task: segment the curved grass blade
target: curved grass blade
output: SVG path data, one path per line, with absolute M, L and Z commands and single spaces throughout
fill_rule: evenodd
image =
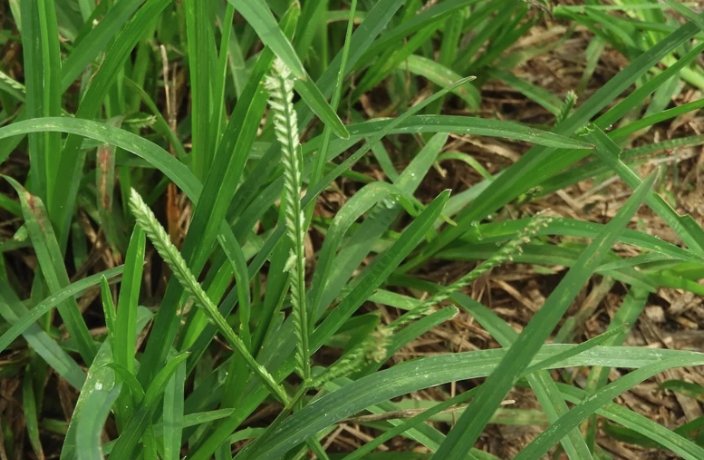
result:
M 652 251 L 681 260 L 700 264 L 704 263 L 704 259 L 671 243 L 665 242 L 646 233 L 626 228 L 617 241 Z M 544 227 L 538 230 L 537 235 L 566 236 L 585 238 L 595 238 L 602 230 L 604 225 L 591 222 L 581 221 L 574 219 L 554 217 Z M 463 239 L 473 242 L 491 243 L 504 241 L 513 238 L 529 223 L 530 219 L 518 219 L 505 222 L 484 224 L 480 226 L 476 235 L 469 232 Z
M 402 116 L 391 120 L 376 120 L 348 126 L 351 140 L 363 137 L 370 137 L 382 130 L 387 134 L 404 134 L 434 132 L 444 132 L 503 138 L 510 140 L 518 140 L 549 147 L 573 149 L 589 150 L 594 148 L 592 144 L 579 140 L 570 138 L 554 133 L 524 126 L 515 123 L 464 116 L 438 115 L 420 115 L 412 117 L 406 117 Z M 475 77 L 469 77 L 460 80 L 445 88 L 451 91 L 466 84 Z M 438 94 L 446 95 L 442 90 L 417 105 L 427 106 L 428 101 L 433 102 Z M 395 123 L 398 119 L 404 117 L 402 123 Z M 393 128 L 386 128 L 390 123 L 394 123 Z
M 92 460 L 103 458 L 101 446 L 101 437 L 104 425 L 111 410 L 113 405 L 120 393 L 120 385 L 117 385 L 109 390 L 101 388 L 90 392 L 85 402 L 86 407 L 90 407 L 92 410 L 83 410 L 77 425 L 76 434 L 76 451 L 78 460 Z
M 141 385 L 137 380 L 133 373 L 123 366 L 115 362 L 110 362 L 105 365 L 110 368 L 115 372 L 118 379 L 122 381 L 127 387 L 135 404 L 141 404 L 145 395 L 144 391 Z
M 243 452 L 241 460 L 248 458 L 263 460 L 277 458 L 310 436 L 329 426 L 366 408 L 401 395 L 453 381 L 469 379 L 491 374 L 507 353 L 507 349 L 493 349 L 447 355 L 441 355 L 410 361 L 359 379 L 332 393 L 327 394 L 281 423 L 275 431 L 261 438 L 266 440 L 254 449 Z M 625 347 L 596 347 L 554 365 L 555 368 L 601 365 L 615 367 L 640 368 L 659 363 L 664 359 L 690 363 L 704 363 L 704 354 L 672 350 L 659 350 Z M 569 345 L 545 345 L 534 357 L 536 363 L 575 346 Z
M 31 239 L 44 277 L 51 292 L 56 293 L 71 284 L 64 265 L 64 261 L 43 203 L 39 198 L 30 194 L 15 180 L 7 176 L 3 176 L 15 189 L 19 195 L 25 220 L 25 224 Z M 57 306 L 62 319 L 75 342 L 82 357 L 90 365 L 95 355 L 95 346 L 75 299 L 69 297 Z
M 336 215 L 327 231 L 325 240 L 320 251 L 309 294 L 314 311 L 316 311 L 319 306 L 323 291 L 325 280 L 327 280 L 332 269 L 333 259 L 347 231 L 356 220 L 376 204 L 386 198 L 393 189 L 389 184 L 376 182 L 365 186 L 354 194 L 340 210 Z
M 311 345 L 311 351 L 315 351 L 322 346 L 325 340 L 336 332 L 339 328 L 391 273 L 417 244 L 418 242 L 439 216 L 449 196 L 449 191 L 445 191 L 436 198 L 413 222 L 401 235 L 394 245 L 378 257 L 360 279 L 356 280 L 353 289 L 343 300 L 325 319 L 312 335 Z
M 76 402 L 60 454 L 60 460 L 73 460 L 77 458 L 78 452 L 78 444 L 77 431 L 81 418 L 85 417 L 91 417 L 95 412 L 90 409 L 94 406 L 88 405 L 88 401 L 94 392 L 102 392 L 102 397 L 107 397 L 109 391 L 113 390 L 115 386 L 114 372 L 105 366 L 112 361 L 112 351 L 109 342 L 103 342 L 97 353 L 95 358 L 89 369 L 88 376 Z M 92 438 L 81 440 L 84 447 L 92 441 Z M 99 401 L 93 400 L 93 404 L 99 403 Z M 92 425 L 94 431 L 97 427 Z M 102 424 L 98 425 L 102 430 Z M 99 439 L 97 444 L 99 447 Z
M 416 55 L 409 55 L 399 68 L 406 69 L 410 72 L 425 78 L 439 86 L 444 87 L 462 78 L 461 76 L 452 70 L 430 59 Z M 462 99 L 473 110 L 478 110 L 480 102 L 480 95 L 478 90 L 469 82 L 454 89 L 453 93 Z

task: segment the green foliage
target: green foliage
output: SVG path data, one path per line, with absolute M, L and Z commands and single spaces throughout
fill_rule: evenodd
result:
M 704 231 L 665 185 L 682 180 L 665 168 L 643 179 L 639 168 L 649 156 L 668 163 L 667 151 L 704 145 L 702 134 L 658 139 L 664 122 L 679 123 L 703 108 L 702 99 L 669 106 L 685 90 L 704 88 L 701 60 L 704 16 L 683 1 L 553 6 L 545 1 L 473 0 L 288 1 L 284 0 L 119 0 L 10 0 L 0 45 L 23 47 L 3 60 L 0 72 L 0 158 L 8 183 L 0 197 L 7 238 L 0 242 L 0 352 L 4 352 L 3 377 L 23 379 L 15 396 L 22 401 L 28 449 L 13 456 L 57 456 L 45 437 L 56 402 L 46 386 L 62 378 L 77 394 L 65 431 L 59 459 L 111 460 L 152 459 L 229 460 L 328 457 L 322 441 L 339 422 L 363 412 L 381 420 L 364 422 L 379 435 L 344 458 L 492 459 L 475 444 L 490 423 L 550 425 L 515 457 L 538 460 L 558 444 L 570 460 L 599 458 L 597 425 L 612 439 L 670 451 L 687 460 L 704 459 L 703 418 L 669 429 L 611 401 L 663 370 L 704 364 L 702 353 L 622 346 L 652 293 L 663 287 L 704 295 Z M 527 264 L 560 278 L 520 334 L 487 307 L 465 294 L 493 271 L 510 264 Z M 460 311 L 470 316 L 503 348 L 443 354 L 396 363 L 388 359 L 430 330 L 451 321 Z M 594 182 L 593 194 L 617 179 L 633 191 L 608 222 L 589 222 L 589 208 L 575 209 L 570 218 L 536 212 L 545 199 L 587 179 Z M 525 73 L 525 63 L 560 48 L 575 30 L 590 40 L 577 87 L 558 92 Z M 590 279 L 601 276 L 611 295 L 626 293 L 600 335 L 580 342 L 578 318 L 567 313 Z M 472 379 L 477 386 L 434 404 L 409 419 L 400 419 L 398 397 L 434 386 Z M 487 95 L 488 86 L 513 90 L 541 111 L 540 125 L 507 121 Z M 523 152 L 510 166 L 490 163 L 463 144 L 495 137 Z M 544 46 L 522 45 L 532 27 L 553 16 L 569 25 Z M 529 413 L 498 408 L 515 386 L 529 386 L 541 408 Z M 620 54 L 629 64 L 598 88 L 592 81 L 605 50 Z M 660 241 L 642 223 L 631 225 L 643 202 L 679 241 Z M 433 177 L 454 167 L 478 178 L 463 190 L 444 190 Z M 426 278 L 452 261 L 478 264 L 437 285 Z M 661 388 L 702 401 L 701 386 L 670 379 Z M 406 438 L 407 452 L 371 452 L 397 435 Z M 243 423 L 267 405 L 275 414 L 256 429 Z M 581 390 L 568 377 L 565 368 L 577 368 L 589 377 Z M 24 437 L 3 420 L 5 447 Z M 447 437 L 427 420 L 454 421 Z M 344 196 L 332 216 L 325 196 Z M 632 370 L 609 383 L 609 368 Z M 432 453 L 410 454 L 415 442 Z M 437 418 L 453 406 L 452 418 Z M 374 305 L 390 306 L 382 316 Z

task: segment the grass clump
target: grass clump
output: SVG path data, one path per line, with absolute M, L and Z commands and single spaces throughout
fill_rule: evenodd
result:
M 0 163 L 5 185 L 0 194 L 0 349 L 2 353 L 1 458 L 216 460 L 318 459 L 538 459 L 547 454 L 577 460 L 644 456 L 647 448 L 690 460 L 704 459 L 701 410 L 704 356 L 685 341 L 701 319 L 704 240 L 696 148 L 701 148 L 704 16 L 696 4 L 669 1 L 571 5 L 505 0 L 378 1 L 122 0 L 25 0 L 0 6 L 4 58 L 0 66 Z M 624 393 L 642 394 L 658 382 L 652 412 L 621 403 Z M 513 425 L 527 435 L 505 440 L 490 424 Z M 664 411 L 674 424 L 657 424 Z

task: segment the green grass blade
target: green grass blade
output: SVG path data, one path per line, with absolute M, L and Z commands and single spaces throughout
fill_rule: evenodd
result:
M 448 85 L 452 82 L 460 79 L 462 77 L 452 70 L 430 59 L 416 55 L 409 55 L 399 67 L 400 69 L 407 70 L 412 73 L 423 77 L 439 86 L 443 87 Z M 469 82 L 453 90 L 453 93 L 465 101 L 470 109 L 477 110 L 480 103 L 480 95 L 477 89 Z
M 26 424 L 28 437 L 33 450 L 37 458 L 44 458 L 44 454 L 39 435 L 38 410 L 37 401 L 34 390 L 33 379 L 29 377 L 33 374 L 32 369 L 32 364 L 26 367 L 22 385 L 22 397 L 24 418 Z
M 20 3 L 21 11 L 22 40 L 24 63 L 26 95 L 25 112 L 25 118 L 37 118 L 44 115 L 42 108 L 44 91 L 42 67 L 41 33 L 40 28 L 37 1 L 26 1 Z M 45 200 L 47 196 L 47 183 L 48 179 L 46 143 L 46 136 L 42 134 L 29 135 L 29 155 L 31 168 L 30 185 L 34 194 Z
M 43 119 L 29 120 L 19 122 L 0 128 L 0 138 L 10 137 L 20 134 L 47 131 L 55 131 L 67 133 L 96 140 L 102 143 L 110 144 L 140 156 L 162 172 L 194 201 L 198 200 L 202 186 L 188 168 L 156 144 L 128 131 L 98 122 L 73 118 L 41 118 Z
M 376 62 L 368 69 L 363 77 L 354 90 L 351 96 L 351 100 L 358 100 L 363 93 L 367 92 L 376 86 L 388 76 L 392 72 L 398 68 L 402 69 L 405 68 L 404 61 L 414 53 L 419 47 L 428 42 L 435 33 L 440 25 L 440 20 L 425 27 L 419 31 L 399 48 L 393 48 L 382 54 Z
M 447 355 L 442 355 L 414 360 L 362 378 L 347 385 L 340 390 L 326 395 L 318 399 L 315 404 L 307 406 L 281 423 L 276 432 L 264 436 L 258 448 L 243 452 L 238 460 L 249 457 L 264 460 L 277 458 L 308 437 L 337 421 L 357 413 L 371 406 L 420 389 L 491 374 L 507 354 L 506 348 Z M 616 367 L 641 368 L 660 363 L 665 359 L 682 363 L 698 363 L 704 360 L 703 355 L 699 353 L 670 350 L 658 350 L 623 347 L 596 347 L 586 352 L 572 357 L 567 361 L 555 364 L 555 368 L 601 365 Z M 568 345 L 545 345 L 535 357 L 535 361 L 543 361 L 574 346 Z
M 542 106 L 556 116 L 561 112 L 562 101 L 558 98 L 548 91 L 525 80 L 518 77 L 507 71 L 496 70 L 489 73 L 492 77 L 502 81 L 506 84 L 515 89 L 524 95 Z
M 26 226 L 31 239 L 44 277 L 51 292 L 56 293 L 70 284 L 69 278 L 65 268 L 63 258 L 43 204 L 39 198 L 28 193 L 18 182 L 11 178 L 3 176 L 15 189 L 20 197 Z M 57 305 L 59 312 L 69 332 L 76 343 L 82 358 L 90 365 L 95 355 L 95 346 L 75 299 L 71 297 Z
M 686 6 L 672 0 L 665 0 L 666 3 L 676 11 L 681 14 L 698 27 L 704 32 L 704 17 L 698 14 Z
M 632 372 L 612 383 L 588 397 L 584 401 L 555 423 L 550 429 L 543 432 L 515 457 L 516 460 L 537 460 L 553 446 L 567 431 L 576 427 L 590 415 L 603 406 L 626 391 L 647 379 L 659 373 L 672 368 L 696 365 L 701 365 L 701 360 L 693 360 L 675 358 L 650 365 Z M 698 458 L 687 456 L 693 460 Z
M 391 134 L 421 133 L 430 132 L 448 132 L 452 133 L 494 137 L 523 141 L 543 146 L 560 148 L 590 150 L 594 147 L 589 143 L 550 132 L 528 127 L 510 122 L 463 116 L 437 115 L 420 115 L 406 118 L 387 132 Z M 391 123 L 403 117 L 403 115 L 390 121 L 386 120 L 376 120 L 348 126 L 351 139 L 370 136 L 384 129 Z M 462 79 L 450 86 L 450 90 L 463 86 L 474 77 L 467 79 Z M 444 96 L 446 92 L 439 92 L 432 96 L 433 101 L 439 93 Z M 425 107 L 429 98 L 420 103 Z
M 78 460 L 94 460 L 103 457 L 101 446 L 101 439 L 104 425 L 109 415 L 113 405 L 120 393 L 120 386 L 116 386 L 109 390 L 103 389 L 96 389 L 88 394 L 85 405 L 92 409 L 83 411 L 77 425 L 76 434 L 76 451 Z
M 476 394 L 477 389 L 471 389 L 445 401 L 437 404 L 402 423 L 395 426 L 351 453 L 345 456 L 342 460 L 357 460 L 361 458 L 367 458 L 366 456 L 382 444 L 422 424 L 427 420 L 437 414 L 453 406 L 467 401 Z
M 624 324 L 616 328 L 610 329 L 606 332 L 590 339 L 578 345 L 574 348 L 570 350 L 563 355 L 559 354 L 554 356 L 545 362 L 540 362 L 530 366 L 524 373 L 529 374 L 539 369 L 543 369 L 551 367 L 555 363 L 567 359 L 572 356 L 583 352 L 592 348 L 603 344 L 610 340 L 614 337 L 622 333 L 626 330 L 627 324 Z
M 274 17 L 269 9 L 262 0 L 255 0 L 251 1 L 241 0 L 228 0 L 236 9 L 248 22 L 257 33 L 262 42 L 274 52 L 298 78 L 305 79 L 306 75 L 302 64 L 298 57 L 294 48 L 278 26 Z
M 322 346 L 324 340 L 330 336 L 341 326 L 408 254 L 417 244 L 420 239 L 439 216 L 449 196 L 448 190 L 437 197 L 406 229 L 392 247 L 380 256 L 362 278 L 356 281 L 353 289 L 337 307 L 332 311 L 315 331 L 312 338 L 312 350 L 316 350 Z
M 511 327 L 487 308 L 462 293 L 456 293 L 452 295 L 452 300 L 468 312 L 504 347 L 510 347 L 519 336 Z M 529 384 L 536 394 L 542 408 L 546 414 L 550 422 L 555 422 L 563 415 L 568 412 L 568 408 L 558 391 L 555 383 L 549 373 L 545 371 L 539 371 L 532 374 L 524 372 Z M 588 447 L 581 434 L 578 430 L 572 430 L 561 442 L 570 458 L 591 458 Z M 579 345 L 554 356 L 560 355 L 567 359 L 589 349 Z M 555 363 L 554 359 L 549 358 L 540 362 L 546 365 Z M 528 368 L 543 369 L 545 368 L 533 365 Z
M 309 294 L 313 311 L 317 311 L 323 292 L 324 282 L 329 278 L 335 254 L 340 246 L 345 234 L 355 221 L 372 207 L 386 198 L 392 191 L 392 187 L 384 183 L 373 183 L 367 185 L 355 193 L 351 199 L 342 207 L 333 220 L 327 231 L 325 240 L 320 251 Z
M 218 15 L 217 20 L 222 32 L 220 43 L 217 67 L 217 71 L 214 76 L 212 84 L 213 104 L 211 112 L 211 118 L 210 137 L 215 140 L 214 147 L 217 148 L 222 132 L 222 126 L 224 119 L 225 91 L 227 76 L 227 70 L 228 58 L 231 54 L 230 44 L 233 34 L 233 23 L 235 11 L 233 4 L 227 3 L 224 13 Z M 238 87 L 238 97 L 241 94 Z
M 183 428 L 187 426 L 184 417 L 184 388 L 186 377 L 186 364 L 184 361 L 178 368 L 174 374 L 170 379 L 165 389 L 164 396 L 163 414 L 164 460 L 178 460 L 182 457 L 180 454 Z M 205 423 L 213 419 L 209 418 L 202 417 L 197 419 L 196 424 Z M 155 433 L 159 432 L 158 427 L 155 425 Z M 223 411 L 229 414 L 230 411 Z
M 487 380 L 473 402 L 471 410 L 464 413 L 433 457 L 451 460 L 464 458 L 464 452 L 473 445 L 515 381 L 526 368 L 534 355 L 539 349 L 581 288 L 591 275 L 650 190 L 656 179 L 654 175 L 641 185 L 619 212 L 582 254 L 577 262 L 565 276 L 511 347 L 505 359 Z
M 360 37 L 356 38 L 356 44 L 363 52 L 362 62 L 379 54 L 390 46 L 394 45 L 406 37 L 432 23 L 452 15 L 458 10 L 481 2 L 481 0 L 449 0 L 437 4 L 428 9 L 419 12 L 415 16 L 385 32 L 381 37 L 370 45 L 365 45 L 369 48 L 364 51 L 364 46 L 360 43 L 362 38 L 374 40 L 375 36 L 366 37 L 360 33 Z M 377 26 L 377 21 L 382 22 L 384 18 L 378 15 L 383 12 L 371 10 L 362 24 L 364 25 L 369 20 L 368 26 Z M 388 8 L 399 7 L 394 4 L 383 5 Z M 359 59 L 355 58 L 352 62 L 351 66 L 355 66 Z M 368 35 L 371 31 L 365 30 Z M 381 4 L 376 5 L 381 9 Z
M 81 368 L 47 333 L 36 324 L 32 324 L 22 330 L 23 336 L 33 350 L 62 377 L 75 388 L 80 390 L 86 378 L 85 372 Z M 13 324 L 29 313 L 29 312 L 4 279 L 0 278 L 0 314 L 8 323 Z
M 37 0 L 37 4 L 41 41 L 43 88 L 42 117 L 61 116 L 61 93 L 60 89 L 61 59 L 59 44 L 59 39 L 54 2 L 50 0 Z M 60 157 L 56 154 L 61 148 L 61 135 L 55 134 L 45 134 L 44 147 L 46 151 L 45 156 L 46 180 L 47 200 L 51 201 L 52 188 L 57 179 L 55 173 Z M 40 168 L 42 165 L 33 165 Z
M 127 425 L 115 444 L 108 458 L 114 460 L 127 460 L 133 458 L 132 454 L 139 440 L 144 434 L 150 424 L 152 415 L 156 409 L 166 388 L 168 382 L 180 366 L 186 359 L 188 355 L 186 352 L 176 356 L 168 362 L 164 368 L 157 374 L 147 389 L 144 399 Z
M 634 189 L 639 186 L 642 182 L 638 174 L 620 160 L 621 150 L 600 128 L 594 126 L 594 130 L 585 136 L 597 146 L 595 153 L 601 160 L 617 173 L 628 186 Z M 646 198 L 646 202 L 651 209 L 663 219 L 691 250 L 700 255 L 704 254 L 704 247 L 696 236 L 691 234 L 689 230 L 682 222 L 682 218 L 661 196 L 651 191 Z
M 120 381 L 128 388 L 134 403 L 139 404 L 143 401 L 145 394 L 141 385 L 137 380 L 132 371 L 129 370 L 123 366 L 115 362 L 111 362 L 106 365 L 113 370 Z
M 192 104 L 191 123 L 192 146 L 191 159 L 192 169 L 196 177 L 203 180 L 211 165 L 212 160 L 211 154 L 209 125 L 211 121 L 210 102 L 211 98 L 210 79 L 211 64 L 210 60 L 211 30 L 211 9 L 208 2 L 196 0 L 186 0 L 184 13 L 186 17 L 189 67 Z
M 101 298 L 107 332 L 107 339 L 113 348 L 115 341 L 115 334 L 116 312 L 111 292 L 108 281 L 104 274 L 101 274 L 100 282 L 101 290 Z M 1 342 L 4 337 L 0 337 Z
M 304 2 L 301 13 L 302 19 L 298 26 L 295 36 L 294 44 L 297 54 L 302 61 L 305 62 L 311 49 L 314 38 L 322 23 L 325 19 L 329 4 L 328 0 L 316 2 Z
M 614 403 L 607 403 L 597 410 L 597 414 L 622 425 L 656 442 L 685 459 L 697 459 L 704 456 L 704 448 L 644 416 L 631 411 Z M 570 402 L 579 404 L 586 397 L 587 393 L 575 387 L 563 384 L 558 384 L 561 392 Z
M 704 259 L 686 250 L 641 231 L 626 229 L 619 238 L 620 242 L 659 253 L 674 258 L 699 264 L 703 263 Z M 561 218 L 552 218 L 545 226 L 538 230 L 537 235 L 551 235 L 587 238 L 595 238 L 602 230 L 604 225 L 591 222 L 580 221 L 575 219 Z M 478 242 L 490 243 L 505 241 L 515 237 L 530 221 L 530 219 L 519 219 L 497 223 L 490 223 L 482 225 L 478 228 L 478 234 L 474 235 L 469 231 L 462 239 L 473 243 Z
M 251 303 L 249 285 L 251 277 L 249 273 L 244 254 L 239 243 L 229 229 L 223 228 L 218 238 L 224 253 L 231 264 L 235 276 L 239 307 L 240 309 L 240 332 L 246 344 L 251 345 L 251 340 L 249 326 Z M 222 227 L 227 227 L 224 223 Z
M 296 91 L 301 97 L 306 104 L 326 126 L 330 126 L 337 136 L 344 139 L 348 139 L 350 135 L 347 129 L 333 109 L 327 102 L 322 94 L 314 82 L 308 78 L 295 80 L 295 87 Z
M 429 205 L 426 209 L 402 234 L 395 244 L 387 251 L 376 259 L 371 268 L 357 280 L 353 289 L 313 333 L 311 339 L 311 352 L 321 347 L 358 308 L 408 254 L 438 217 L 450 193 L 445 191 Z M 259 451 L 270 448 L 268 436 L 264 436 L 257 441 L 255 446 L 244 454 L 245 459 L 254 458 L 259 459 L 261 454 Z M 308 438 L 316 432 L 306 435 L 303 439 Z
M 90 417 L 96 412 L 91 410 L 92 406 L 87 403 L 93 393 L 97 391 L 104 391 L 103 396 L 107 396 L 107 392 L 113 390 L 115 386 L 114 372 L 106 367 L 106 364 L 112 361 L 112 354 L 109 342 L 104 342 L 97 352 L 96 357 L 89 369 L 88 376 L 76 402 L 63 445 L 61 449 L 60 460 L 71 460 L 77 458 L 78 450 L 77 428 L 80 421 L 83 416 Z M 81 442 L 82 445 L 93 442 L 92 439 L 85 438 Z M 97 427 L 93 424 L 94 431 Z M 97 403 L 94 399 L 93 404 Z
M 123 266 L 120 266 L 82 279 L 54 293 L 13 322 L 12 326 L 0 336 L 0 351 L 4 350 L 18 337 L 23 334 L 38 320 L 56 306 L 62 302 L 100 283 L 102 278 L 112 279 L 122 274 Z
M 115 362 L 121 365 L 131 373 L 134 373 L 134 360 L 135 352 L 137 311 L 144 263 L 146 241 L 144 233 L 138 226 L 134 228 L 127 252 L 116 314 L 114 353 Z
M 338 72 L 336 85 L 331 102 L 331 108 L 334 112 L 338 109 L 342 94 L 345 74 L 342 69 L 346 68 L 346 64 L 349 56 L 349 49 L 351 44 L 354 16 L 357 10 L 357 0 L 353 0 L 350 7 L 344 45 L 341 54 L 341 60 L 340 69 Z M 308 180 L 309 187 L 316 184 L 321 178 L 323 174 L 328 155 L 332 133 L 332 126 L 326 125 L 323 132 L 322 140 L 322 144 L 315 158 L 312 170 Z M 309 204 L 305 207 L 306 219 L 306 226 L 310 226 L 310 222 L 315 208 L 315 204 Z M 349 133 L 345 127 L 346 136 L 349 137 Z M 379 143 L 377 148 L 381 148 Z
M 76 46 L 63 62 L 62 70 L 61 93 L 65 92 L 91 62 L 98 57 L 99 53 L 104 50 L 126 22 L 131 18 L 142 3 L 142 0 L 127 0 L 125 1 L 117 2 Z
M 352 36 L 347 57 L 347 66 L 341 70 L 345 76 L 354 68 L 372 44 L 380 32 L 385 28 L 396 12 L 405 2 L 405 0 L 391 0 L 376 3 L 368 13 L 365 19 Z M 335 87 L 341 67 L 344 51 L 335 56 L 316 83 L 322 94 L 326 96 L 332 93 Z M 306 126 L 311 118 L 313 112 L 304 105 L 298 112 L 300 126 Z

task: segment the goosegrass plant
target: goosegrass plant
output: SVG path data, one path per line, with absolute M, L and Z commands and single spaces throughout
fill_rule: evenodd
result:
M 701 98 L 671 107 L 684 88 L 704 89 L 701 61 L 704 15 L 687 2 L 587 1 L 580 7 L 510 0 L 373 1 L 201 0 L 61 0 L 13 0 L 1 8 L 4 47 L 22 46 L 22 61 L 4 60 L 0 72 L 0 154 L 5 182 L 0 207 L 13 231 L 3 240 L 0 276 L 0 351 L 4 351 L 3 376 L 21 396 L 23 422 L 0 417 L 7 458 L 58 456 L 65 459 L 256 460 L 340 456 L 323 441 L 341 422 L 364 413 L 378 418 L 359 419 L 376 437 L 343 458 L 492 459 L 477 441 L 491 422 L 549 426 L 515 458 L 536 460 L 552 450 L 573 460 L 609 458 L 596 439 L 599 419 L 607 436 L 632 444 L 669 450 L 684 459 L 704 459 L 703 418 L 666 428 L 612 400 L 662 371 L 704 364 L 704 355 L 689 351 L 622 346 L 651 294 L 664 286 L 703 295 L 704 231 L 692 217 L 680 214 L 662 193 L 671 177 L 666 169 L 642 179 L 638 167 L 648 158 L 662 159 L 669 150 L 704 145 L 701 135 L 634 144 L 656 126 L 704 108 Z M 474 282 L 511 263 L 559 268 L 560 281 L 520 333 L 468 294 Z M 530 212 L 535 201 L 590 178 L 597 184 L 619 177 L 633 192 L 607 224 Z M 502 348 L 423 357 L 393 365 L 389 358 L 419 337 L 460 313 L 470 315 Z M 521 64 L 559 48 L 579 26 L 590 32 L 580 86 L 558 95 L 518 75 Z M 582 343 L 568 309 L 594 277 L 602 277 L 608 291 L 618 282 L 625 297 L 605 333 Z M 549 123 L 529 126 L 489 117 L 482 110 L 484 85 L 495 81 L 512 88 L 554 116 Z M 514 163 L 493 174 L 468 152 L 445 150 L 450 135 L 497 138 L 530 148 Z M 470 166 L 484 179 L 465 190 L 436 191 L 434 199 L 420 200 L 424 178 L 450 160 Z M 400 418 L 398 397 L 435 386 L 479 378 L 474 387 L 408 418 Z M 520 45 L 521 38 L 548 16 L 568 24 L 559 39 L 541 47 Z M 588 84 L 606 49 L 617 50 L 630 63 L 598 89 Z M 666 242 L 628 224 L 646 207 L 676 234 L 679 242 Z M 444 287 L 424 278 L 429 263 L 478 263 Z M 541 412 L 499 407 L 514 386 L 531 388 Z M 701 399 L 701 387 L 671 379 L 662 389 Z M 349 195 L 329 218 L 321 209 L 321 194 Z M 450 408 L 457 416 L 448 432 L 425 422 Z M 406 439 L 402 452 L 372 451 L 398 435 Z M 590 377 L 583 388 L 569 378 L 564 369 L 584 368 Z M 398 314 L 384 322 L 374 304 L 395 308 Z M 632 370 L 609 383 L 609 368 Z M 262 409 L 268 413 L 255 428 L 247 421 Z M 639 254 L 628 258 L 616 245 L 627 244 Z M 419 443 L 431 453 L 419 455 L 411 451 Z

